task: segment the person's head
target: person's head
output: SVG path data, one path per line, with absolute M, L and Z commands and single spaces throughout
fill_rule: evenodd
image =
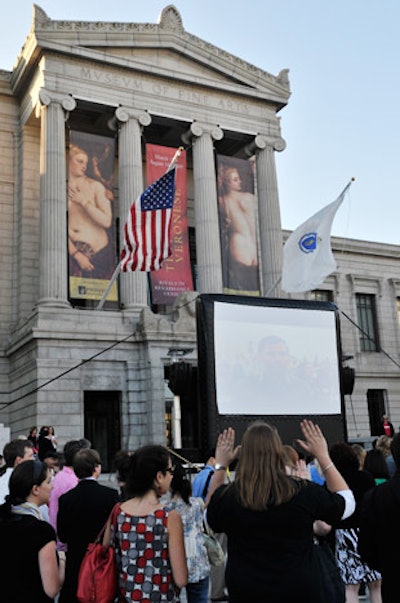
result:
M 389 422 L 389 418 L 388 415 L 384 414 L 382 417 L 382 421 L 383 423 L 387 423 Z
M 81 448 L 91 448 L 92 446 L 91 442 L 89 439 L 85 438 L 81 438 L 78 440 Z
M 374 448 L 367 451 L 364 463 L 364 470 L 368 471 L 375 479 L 389 479 L 389 473 L 388 468 L 385 457 L 381 450 Z
M 400 431 L 396 434 L 395 434 L 391 441 L 390 445 L 390 449 L 397 469 L 399 470 L 400 468 Z
M 228 190 L 241 191 L 242 189 L 242 181 L 238 169 L 235 167 L 228 167 L 224 173 L 224 184 Z
M 204 458 L 204 464 L 207 465 L 207 464 L 213 466 L 215 465 L 215 447 L 209 448 L 211 449 L 206 450 Z
M 365 448 L 364 448 L 361 444 L 355 443 L 351 445 L 353 446 L 352 447 L 357 456 L 359 463 L 359 469 L 363 469 L 366 452 Z
M 377 438 L 377 440 L 375 448 L 381 450 L 386 458 L 388 456 L 391 454 L 390 449 L 391 438 L 386 435 L 382 435 Z
M 277 430 L 266 422 L 258 420 L 249 425 L 244 434 L 241 444 L 240 454 L 236 470 L 235 482 L 240 500 L 244 507 L 254 510 L 265 510 L 270 506 L 277 506 L 291 499 L 299 487 L 296 481 L 286 473 L 285 461 L 282 443 Z
M 166 447 L 159 445 L 146 445 L 136 450 L 130 458 L 129 467 L 126 484 L 126 492 L 129 497 L 141 497 L 152 490 L 159 496 L 169 491 L 174 469 L 169 452 Z
M 338 442 L 330 446 L 329 453 L 333 462 L 346 481 L 351 483 L 354 475 L 356 475 L 359 470 L 359 460 L 356 453 L 350 444 L 343 442 Z
M 48 437 L 50 433 L 49 428 L 48 426 L 42 426 L 39 433 L 39 437 Z
M 172 496 L 178 495 L 183 499 L 186 504 L 189 504 L 189 498 L 192 493 L 192 487 L 191 482 L 188 478 L 184 468 L 180 463 L 176 463 L 172 480 L 170 488 Z
M 82 176 L 86 174 L 88 163 L 88 153 L 83 149 L 77 145 L 71 144 L 69 148 L 69 174 L 75 176 Z
M 128 473 L 131 454 L 131 451 L 125 449 L 121 449 L 115 454 L 114 459 L 114 465 L 116 476 L 121 492 L 125 492 L 125 487 Z
M 259 342 L 257 350 L 257 355 L 261 366 L 277 374 L 288 371 L 292 364 L 292 360 L 287 343 L 281 337 L 274 335 L 264 336 Z
M 3 454 L 6 466 L 10 468 L 15 466 L 23 461 L 30 460 L 34 459 L 34 452 L 33 445 L 31 441 L 26 439 L 22 440 L 23 439 L 16 439 L 12 440 L 5 445 L 3 450 Z
M 299 454 L 293 446 L 285 444 L 282 448 L 286 469 L 289 475 L 294 475 L 297 470 L 297 464 L 299 460 Z
M 12 472 L 9 482 L 9 494 L 6 501 L 14 505 L 22 504 L 27 501 L 35 504 L 39 506 L 48 502 L 52 485 L 52 473 L 45 463 L 38 460 L 27 460 L 17 465 Z
M 92 477 L 98 478 L 101 472 L 101 459 L 99 454 L 97 450 L 93 449 L 89 449 L 81 449 L 77 451 L 73 458 L 73 469 L 77 477 L 81 479 Z
M 52 470 L 54 474 L 61 470 L 64 464 L 64 455 L 56 450 L 48 451 L 45 455 L 43 459 L 47 466 Z
M 38 430 L 37 426 L 32 426 L 29 430 L 29 436 L 34 437 L 36 437 L 38 432 Z
M 65 443 L 63 450 L 64 457 L 66 466 L 71 467 L 73 466 L 73 460 L 75 453 L 84 448 L 81 443 L 81 440 L 70 440 Z

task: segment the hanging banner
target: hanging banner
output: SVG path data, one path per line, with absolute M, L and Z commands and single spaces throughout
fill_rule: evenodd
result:
M 217 155 L 217 173 L 218 205 L 224 292 L 234 294 L 239 292 L 243 295 L 260 295 L 260 287 L 258 253 L 257 236 L 257 200 L 254 194 L 254 181 L 253 162 L 228 156 Z
M 171 223 L 171 256 L 164 261 L 160 269 L 149 273 L 152 304 L 173 304 L 179 293 L 193 290 L 193 281 L 191 271 L 188 237 L 187 202 L 186 154 L 183 150 L 176 164 L 176 176 L 175 195 Z M 146 173 L 147 185 L 149 185 L 165 173 L 177 149 L 151 144 L 146 144 Z
M 69 298 L 77 299 L 100 300 L 117 265 L 117 255 L 113 208 L 113 187 L 115 152 L 115 140 L 111 138 L 71 130 L 68 158 L 68 242 L 69 264 Z M 117 285 L 115 282 L 107 299 L 111 301 L 118 301 Z

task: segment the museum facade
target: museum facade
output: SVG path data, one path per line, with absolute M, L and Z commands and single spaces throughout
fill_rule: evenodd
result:
M 197 391 L 196 299 L 199 294 L 244 292 L 261 296 L 286 297 L 279 287 L 283 243 L 288 235 L 281 226 L 275 153 L 285 151 L 279 113 L 290 100 L 288 70 L 272 75 L 185 31 L 179 11 L 167 5 L 157 23 L 119 23 L 54 21 L 35 4 L 30 32 L 11 72 L 0 71 L 0 142 L 2 154 L 0 180 L 1 228 L 0 421 L 11 430 L 12 437 L 27 433 L 30 425 L 55 424 L 60 444 L 85 434 L 102 453 L 105 468 L 110 470 L 114 453 L 121 448 L 133 449 L 148 442 L 166 443 L 195 458 L 202 445 L 203 416 Z M 371 436 L 383 411 L 390 413 L 393 424 L 400 421 L 398 300 L 400 296 L 400 247 L 353 240 L 332 239 L 332 245 L 339 269 L 318 290 L 299 297 L 336 302 L 341 314 L 341 341 L 346 364 L 355 369 L 354 389 L 345 398 L 347 432 L 350 438 Z M 102 307 L 101 300 L 126 233 L 124 226 L 132 204 L 154 178 L 163 174 L 177 149 L 181 149 L 177 184 L 182 204 L 175 203 L 172 225 L 175 259 L 166 267 L 163 279 L 143 271 L 122 272 Z M 237 178 L 253 180 L 243 201 L 255 213 L 252 260 L 236 257 L 232 271 L 224 257 L 224 239 L 231 235 L 229 253 L 235 253 L 244 232 L 234 216 L 222 213 L 222 197 L 230 198 L 221 181 L 234 171 Z M 246 280 L 228 280 L 241 274 L 242 261 L 253 270 L 242 270 Z M 70 163 L 74 155 L 83 165 L 83 174 Z M 181 378 L 176 380 L 175 366 L 184 360 Z

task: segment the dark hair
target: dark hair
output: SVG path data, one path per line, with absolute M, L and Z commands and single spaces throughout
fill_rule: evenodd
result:
M 390 477 L 387 464 L 386 459 L 382 451 L 377 448 L 375 448 L 367 451 L 365 458 L 364 465 L 364 470 L 368 471 L 374 478 L 379 479 L 388 479 Z
M 354 483 L 354 476 L 359 470 L 359 460 L 357 454 L 350 444 L 343 442 L 337 442 L 330 447 L 329 453 L 334 464 L 345 480 L 349 483 Z
M 70 440 L 65 443 L 63 450 L 64 455 L 65 459 L 65 465 L 71 467 L 72 467 L 73 463 L 73 458 L 76 453 L 83 448 L 83 447 L 80 440 Z
M 191 482 L 188 478 L 185 470 L 181 464 L 177 463 L 175 466 L 174 472 L 170 487 L 172 496 L 177 494 L 183 499 L 186 504 L 190 504 L 189 499 L 192 493 L 192 486 Z
M 90 440 L 86 438 L 81 438 L 77 441 L 79 441 L 80 446 L 82 449 L 87 448 L 91 448 L 92 446 L 92 444 Z
M 114 466 L 117 476 L 118 481 L 122 482 L 126 481 L 129 468 L 131 454 L 130 450 L 122 449 L 117 451 L 114 457 Z
M 128 474 L 127 473 L 126 492 L 129 497 L 142 496 L 155 487 L 154 484 L 158 471 L 166 473 L 170 462 L 170 454 L 165 446 L 157 445 L 146 445 L 136 450 L 130 458 Z
M 27 460 L 18 464 L 12 471 L 9 482 L 9 493 L 4 504 L 0 506 L 0 516 L 5 517 L 11 513 L 11 505 L 16 505 L 25 503 L 34 485 L 39 485 L 47 479 L 49 470 L 46 464 L 38 460 Z
M 73 468 L 76 475 L 79 479 L 87 478 L 92 476 L 94 471 L 97 466 L 101 464 L 101 459 L 99 454 L 97 450 L 93 449 L 84 448 L 77 451 L 73 458 Z
M 258 352 L 261 352 L 263 349 L 272 345 L 276 345 L 281 344 L 285 345 L 288 350 L 288 347 L 286 341 L 281 337 L 276 335 L 268 335 L 264 337 L 258 342 Z
M 206 450 L 204 458 L 204 464 L 207 464 L 208 460 L 213 457 L 214 459 L 215 455 L 215 447 L 213 447 Z
M 53 451 L 48 451 L 44 456 L 43 460 L 49 459 L 53 459 L 58 467 L 61 469 L 65 464 L 65 459 L 64 454 L 55 450 L 51 450 Z
M 25 448 L 33 448 L 33 445 L 31 441 L 27 439 L 14 439 L 9 442 L 4 446 L 3 453 L 5 463 L 7 467 L 14 467 L 15 462 L 17 457 L 23 457 L 25 453 Z

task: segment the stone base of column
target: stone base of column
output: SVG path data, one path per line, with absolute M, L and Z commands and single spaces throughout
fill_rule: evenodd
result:
M 71 308 L 71 304 L 66 300 L 62 300 L 55 298 L 42 298 L 37 302 L 36 306 L 41 306 L 64 308 Z

